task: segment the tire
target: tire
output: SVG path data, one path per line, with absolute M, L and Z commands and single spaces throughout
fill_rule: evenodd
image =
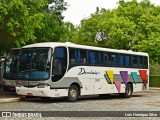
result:
M 77 101 L 78 97 L 80 92 L 78 87 L 75 85 L 71 85 L 69 89 L 68 94 L 67 100 L 70 102 L 74 102 Z
M 125 93 L 123 95 L 124 98 L 130 98 L 132 95 L 133 90 L 131 84 L 127 84 L 126 86 Z

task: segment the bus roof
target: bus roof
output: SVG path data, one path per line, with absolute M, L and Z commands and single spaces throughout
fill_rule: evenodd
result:
M 114 49 L 106 48 L 97 47 L 84 45 L 81 45 L 69 42 L 61 43 L 63 42 L 43 42 L 41 43 L 37 43 L 24 46 L 21 48 L 25 48 L 40 47 L 50 47 L 52 48 L 60 46 L 70 47 L 77 48 L 85 49 L 94 50 L 101 51 L 112 52 L 119 53 L 130 54 L 139 55 L 148 56 L 148 53 L 142 52 L 135 52 L 131 50 Z
M 20 50 L 22 48 L 11 48 L 11 50 Z

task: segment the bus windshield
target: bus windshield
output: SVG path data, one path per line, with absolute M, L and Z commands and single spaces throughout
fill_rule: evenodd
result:
M 37 80 L 43 79 L 47 79 L 49 78 L 51 58 L 51 53 L 52 49 L 50 48 L 26 48 L 28 49 L 23 49 L 22 48 L 20 57 L 19 62 L 19 66 L 18 79 Z
M 12 49 L 9 54 L 8 53 L 6 60 L 5 58 L 4 67 L 4 71 L 3 78 L 7 79 L 11 79 L 12 80 L 16 79 L 17 73 L 16 75 L 17 72 L 18 58 L 20 51 L 20 49 Z

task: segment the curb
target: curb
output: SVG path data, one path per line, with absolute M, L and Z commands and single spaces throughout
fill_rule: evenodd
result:
M 6 103 L 13 102 L 17 102 L 22 100 L 22 96 L 18 96 L 17 94 L 9 92 L 5 92 L 0 89 L 0 103 Z
M 160 90 L 160 88 L 156 87 L 149 87 L 149 90 Z
M 21 101 L 22 97 L 17 97 L 19 98 L 8 98 L 0 99 L 0 103 L 4 103 L 15 102 Z

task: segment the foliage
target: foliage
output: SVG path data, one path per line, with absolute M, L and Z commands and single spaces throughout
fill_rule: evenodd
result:
M 84 44 L 98 46 L 113 48 L 120 49 L 124 49 L 128 50 L 130 49 L 136 51 L 148 52 L 152 61 L 160 63 L 160 30 L 160 16 L 159 14 L 160 10 L 160 6 L 155 6 L 148 0 L 141 1 L 140 3 L 136 1 L 138 0 L 133 0 L 125 2 L 124 0 L 120 0 L 118 4 L 118 8 L 111 10 L 101 9 L 100 11 L 97 7 L 97 11 L 88 18 L 82 20 L 80 27 L 77 34 L 79 35 L 78 40 L 80 44 Z
M 54 13 L 60 21 L 62 21 L 64 17 L 62 16 L 62 12 L 66 10 L 68 5 L 66 1 L 65 3 L 64 0 L 48 0 L 48 4 L 52 4 L 51 5 L 49 9 L 50 13 Z
M 78 28 L 75 27 L 72 23 L 68 22 L 64 22 L 62 26 L 63 32 L 63 33 L 60 39 L 61 42 L 69 42 L 78 43 L 77 39 L 77 35 L 78 31 L 77 33 Z
M 40 1 L 34 0 L 23 1 L 21 0 L 1 0 L 0 3 L 0 51 L 4 51 L 11 48 L 16 46 L 18 47 L 25 44 L 25 43 L 30 40 L 33 41 L 37 38 L 34 36 L 34 32 L 35 28 L 40 29 L 41 27 L 41 21 L 44 15 L 40 12 L 39 12 L 42 7 L 46 4 L 44 0 L 38 0 Z
M 35 32 L 35 36 L 38 38 L 34 41 L 37 42 L 55 42 L 60 41 L 61 38 L 64 33 L 63 25 L 63 21 L 61 20 L 63 20 L 62 11 L 66 10 L 67 8 L 67 3 L 62 0 L 49 0 L 48 3 L 47 8 L 46 6 L 43 13 L 44 15 L 42 22 L 42 24 L 41 29 L 36 29 Z M 49 3 L 53 3 L 51 4 L 49 6 Z M 31 43 L 26 43 L 29 44 Z M 32 44 L 32 41 L 31 42 Z
M 63 32 L 62 26 L 63 22 L 62 21 L 63 19 L 62 12 L 67 9 L 67 3 L 62 0 L 47 0 L 49 1 L 43 0 L 1 0 L 0 3 L 0 53 L 3 53 L 13 47 L 19 47 L 28 44 L 45 41 L 59 41 L 61 36 Z M 50 2 L 52 5 L 49 6 Z
M 150 63 L 150 67 L 149 65 L 150 69 L 150 75 L 160 75 L 159 73 L 160 69 L 160 65 L 157 63 Z
M 118 3 L 118 7 L 112 10 L 101 9 L 101 10 L 97 7 L 95 14 L 91 14 L 89 18 L 84 18 L 81 22 L 80 26 L 75 27 L 72 23 L 68 22 L 63 22 L 62 12 L 67 9 L 67 3 L 62 0 L 5 0 L 1 0 L 0 3 L 0 53 L 4 53 L 4 52 L 12 47 L 19 47 L 24 45 L 33 43 L 37 42 L 60 41 L 65 42 L 67 41 L 82 44 L 94 46 L 106 47 L 118 49 L 124 49 L 128 50 L 130 49 L 136 51 L 148 52 L 150 56 L 150 60 L 160 64 L 160 23 L 160 6 L 156 6 L 152 4 L 149 0 L 145 0 L 137 3 L 137 0 L 133 0 L 129 1 L 121 0 Z

